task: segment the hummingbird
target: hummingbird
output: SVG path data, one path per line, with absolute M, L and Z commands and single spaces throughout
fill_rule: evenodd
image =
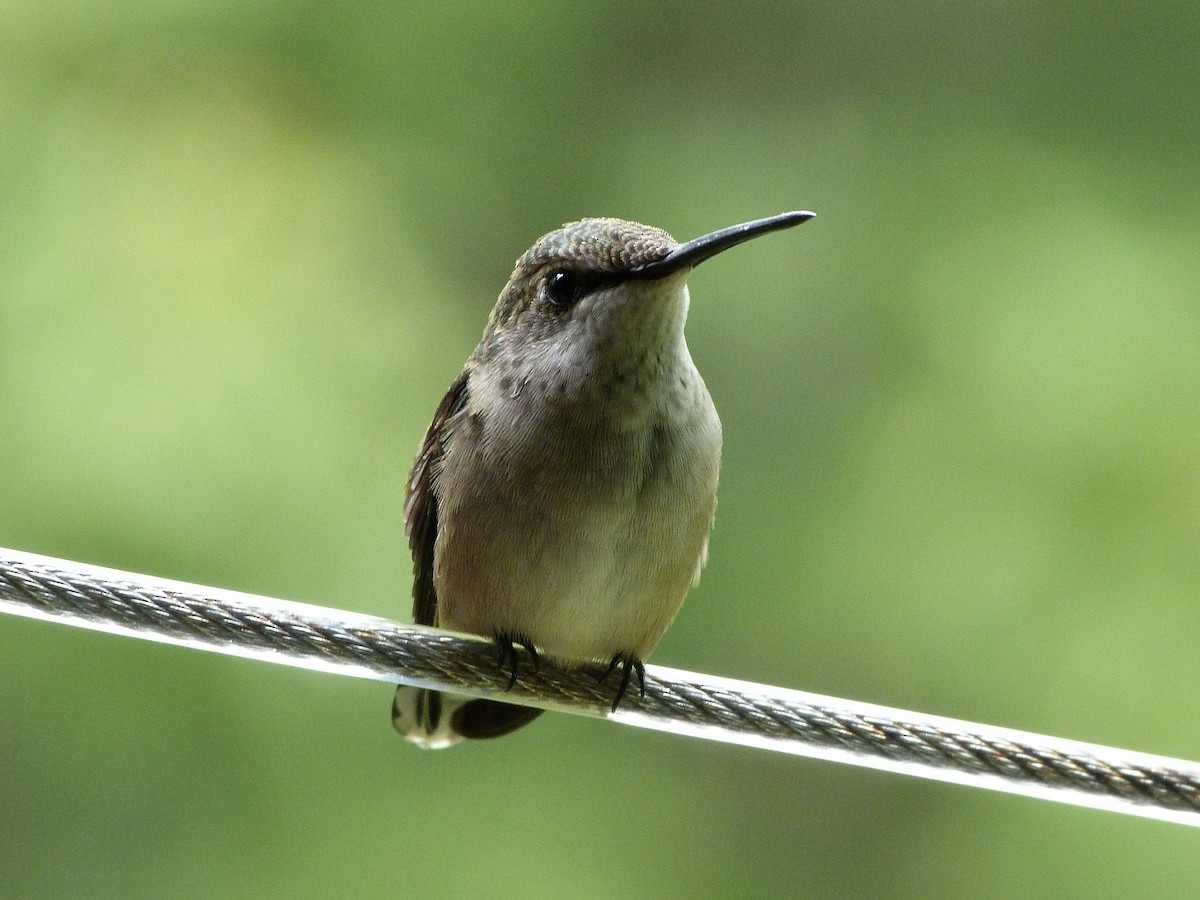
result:
M 616 711 L 635 673 L 644 692 L 644 662 L 671 622 L 704 566 L 715 509 L 722 440 L 718 413 L 685 341 L 689 273 L 703 261 L 751 238 L 806 222 L 814 213 L 799 210 L 732 226 L 680 244 L 662 229 L 613 218 L 586 218 L 547 233 L 519 258 L 489 317 L 482 339 L 439 404 L 410 471 L 402 513 L 414 564 L 413 617 L 416 623 L 484 636 L 496 642 L 499 664 L 515 685 L 523 650 L 535 668 L 542 655 L 568 668 L 608 662 L 608 673 L 621 669 L 612 707 Z M 535 719 L 543 710 L 489 699 L 474 699 L 401 685 L 393 702 L 393 724 L 402 735 L 426 749 L 505 735 Z

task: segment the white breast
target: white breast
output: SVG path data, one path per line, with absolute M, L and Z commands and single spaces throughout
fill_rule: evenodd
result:
M 670 623 L 703 564 L 714 509 L 721 443 L 720 424 L 714 406 L 683 342 L 680 317 L 677 342 L 652 341 L 645 354 L 580 375 L 565 387 L 532 371 L 487 371 L 470 381 L 468 403 L 446 449 L 438 481 L 439 531 L 434 559 L 440 621 L 444 627 L 531 642 L 547 654 L 567 662 L 607 660 L 620 653 L 644 659 Z M 682 306 L 686 311 L 686 289 L 680 284 Z

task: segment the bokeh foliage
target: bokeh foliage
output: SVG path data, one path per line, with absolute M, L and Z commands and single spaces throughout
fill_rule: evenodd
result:
M 815 222 L 729 253 L 694 276 L 690 344 L 726 423 L 726 462 L 710 567 L 654 661 L 1184 757 L 1200 757 L 1200 728 L 1190 706 L 1200 679 L 1200 115 L 1200 8 L 1192 4 L 664 3 L 357 4 L 8 1 L 0 20 L 0 545 L 391 616 L 406 613 L 409 571 L 398 512 L 405 470 L 430 413 L 473 345 L 514 258 L 540 233 L 580 215 L 617 215 L 663 226 L 680 237 L 794 207 L 816 209 Z M 0 896 L 452 896 L 577 897 L 1189 895 L 1200 877 L 1194 834 L 1181 828 L 553 716 L 496 744 L 422 755 L 390 733 L 388 688 L 8 618 L 1 620 Z

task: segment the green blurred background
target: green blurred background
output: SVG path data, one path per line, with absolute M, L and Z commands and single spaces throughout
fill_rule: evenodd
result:
M 693 277 L 689 343 L 725 421 L 726 460 L 709 570 L 656 654 L 655 662 L 1172 755 L 1200 758 L 1196 687 L 1200 682 L 1200 8 L 1193 4 L 777 4 L 485 3 L 411 9 L 399 4 L 173 2 L 158 4 L 9 0 L 0 18 L 0 546 L 395 617 L 407 614 L 410 572 L 399 513 L 404 473 L 436 403 L 474 345 L 514 259 L 542 232 L 581 215 L 616 215 L 662 226 L 681 238 L 794 207 L 817 210 L 815 222 L 724 255 Z M 388 687 L 7 617 L 0 620 L 0 897 L 578 897 L 1191 895 L 1200 877 L 1196 835 L 1185 828 L 555 715 L 494 744 L 422 754 L 392 734 Z

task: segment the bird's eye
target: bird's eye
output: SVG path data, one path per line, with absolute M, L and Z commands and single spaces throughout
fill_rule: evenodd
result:
M 548 300 L 553 306 L 562 309 L 568 308 L 576 302 L 581 292 L 581 282 L 574 274 L 565 270 L 556 270 L 547 277 L 545 283 L 545 293 Z

